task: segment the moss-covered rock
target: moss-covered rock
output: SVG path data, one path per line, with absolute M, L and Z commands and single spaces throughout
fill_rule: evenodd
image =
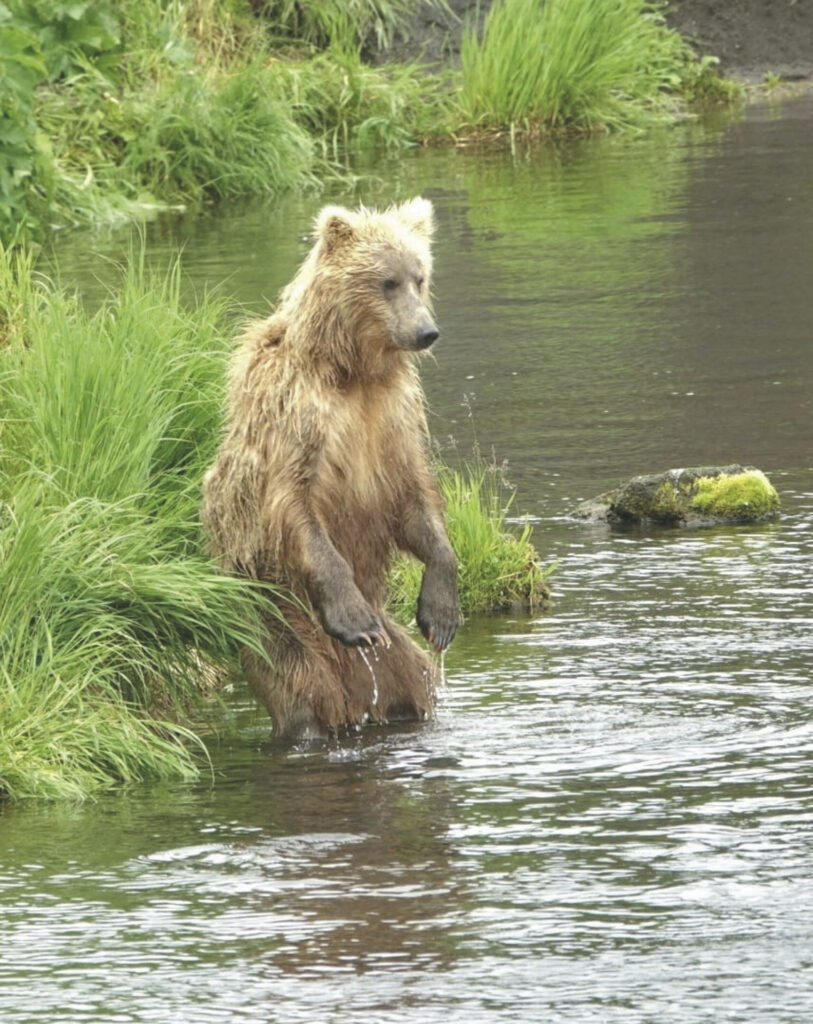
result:
M 731 465 L 724 467 L 701 467 L 670 470 L 664 473 L 633 477 L 630 481 L 579 506 L 575 514 L 580 518 L 617 525 L 654 524 L 668 526 L 702 526 L 761 522 L 777 516 L 780 505 L 779 496 L 764 473 L 753 467 Z

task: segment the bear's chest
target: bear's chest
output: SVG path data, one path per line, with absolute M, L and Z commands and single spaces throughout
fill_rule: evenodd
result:
M 357 399 L 333 403 L 314 481 L 315 496 L 329 519 L 352 519 L 361 527 L 371 520 L 390 519 L 403 501 L 404 488 L 407 484 L 409 456 L 417 441 L 410 415 L 394 395 L 388 400 Z

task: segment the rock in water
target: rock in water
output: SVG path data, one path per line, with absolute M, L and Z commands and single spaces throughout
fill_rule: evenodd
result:
M 731 465 L 724 467 L 702 467 L 675 469 L 663 473 L 634 477 L 626 483 L 579 506 L 574 513 L 580 518 L 616 525 L 706 526 L 763 522 L 775 517 L 780 507 L 779 496 L 765 474 L 756 468 Z

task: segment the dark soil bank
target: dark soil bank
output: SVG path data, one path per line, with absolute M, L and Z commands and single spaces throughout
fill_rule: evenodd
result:
M 667 9 L 667 19 L 670 25 L 688 37 L 700 53 L 716 55 L 720 60 L 722 72 L 752 81 L 760 79 L 767 73 L 775 73 L 788 80 L 813 79 L 813 0 L 671 0 Z
M 789 80 L 813 79 L 813 0 L 670 0 L 666 9 L 668 23 L 690 39 L 699 53 L 719 57 L 721 70 L 727 75 L 751 81 L 758 81 L 768 72 Z M 488 0 L 449 0 L 447 13 L 424 8 L 415 14 L 407 30 L 407 39 L 398 43 L 386 55 L 387 61 L 420 59 L 433 63 L 457 60 L 459 53 L 463 22 L 473 20 L 480 11 L 480 20 L 489 5 Z

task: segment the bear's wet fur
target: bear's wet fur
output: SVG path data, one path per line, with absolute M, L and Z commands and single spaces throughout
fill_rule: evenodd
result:
M 231 368 L 227 432 L 215 462 L 205 477 L 203 518 L 213 551 L 226 570 L 280 585 L 291 594 L 279 604 L 284 620 L 270 615 L 264 620 L 268 661 L 247 650 L 241 655 L 245 674 L 258 699 L 268 708 L 276 734 L 291 738 L 310 733 L 334 733 L 371 721 L 429 717 L 435 705 L 432 659 L 385 612 L 387 574 L 396 549 L 409 552 L 426 564 L 415 619 L 436 652 L 448 647 L 458 624 L 456 561 L 444 528 L 442 500 L 428 464 L 428 430 L 415 356 L 438 337 L 429 299 L 433 213 L 430 201 L 418 198 L 382 212 L 326 207 L 317 218 L 315 244 L 270 317 L 252 325 L 242 337 Z

